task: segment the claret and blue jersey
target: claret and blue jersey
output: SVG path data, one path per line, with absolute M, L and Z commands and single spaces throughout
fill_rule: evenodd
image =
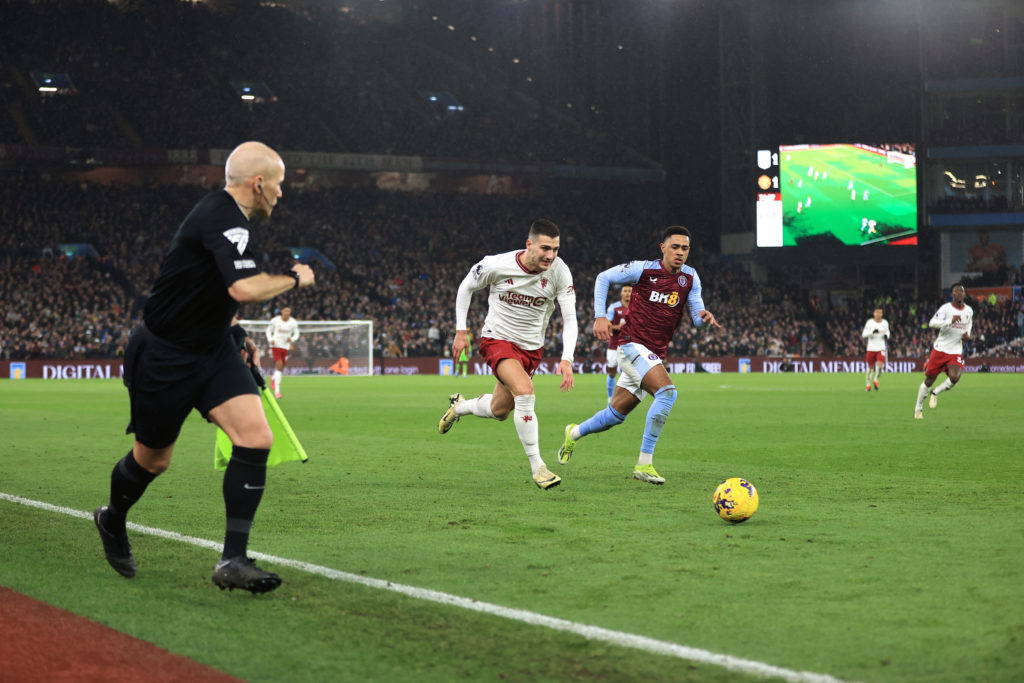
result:
M 633 285 L 633 291 L 627 319 L 620 332 L 619 343 L 639 342 L 663 359 L 670 341 L 679 325 L 684 313 L 688 311 L 694 324 L 699 327 L 704 325 L 698 314 L 704 309 L 700 280 L 695 269 L 684 264 L 678 273 L 672 273 L 665 269 L 660 259 L 629 262 L 606 270 L 598 275 L 595 285 L 594 307 L 597 317 L 605 317 L 606 303 L 610 285 Z

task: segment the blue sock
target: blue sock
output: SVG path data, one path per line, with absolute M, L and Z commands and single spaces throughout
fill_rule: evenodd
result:
M 596 413 L 590 418 L 579 425 L 579 428 L 581 437 L 585 435 L 604 431 L 623 422 L 626 417 L 609 406 Z
M 646 423 L 642 441 L 641 452 L 652 454 L 668 416 L 677 396 L 677 391 L 673 384 L 663 387 L 654 394 L 654 400 L 647 414 Z
M 607 375 L 607 380 L 606 382 L 608 398 L 611 399 L 613 394 L 616 383 L 615 380 L 616 380 L 615 376 L 611 375 Z

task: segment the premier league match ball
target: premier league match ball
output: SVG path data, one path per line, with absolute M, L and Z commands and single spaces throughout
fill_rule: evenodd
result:
M 743 522 L 753 516 L 757 509 L 759 503 L 758 494 L 754 486 L 746 480 L 741 478 L 729 478 L 721 483 L 714 492 L 713 501 L 714 507 L 719 516 L 726 521 L 734 524 Z

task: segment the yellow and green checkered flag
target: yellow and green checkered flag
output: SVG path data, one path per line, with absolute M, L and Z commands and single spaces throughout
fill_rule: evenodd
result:
M 297 460 L 306 463 L 308 457 L 273 395 L 267 388 L 261 387 L 260 393 L 268 423 L 274 435 L 274 442 L 268 457 L 267 465 L 272 466 L 285 462 Z M 218 427 L 216 435 L 214 465 L 215 469 L 222 470 L 226 469 L 232 450 L 232 444 L 226 433 Z

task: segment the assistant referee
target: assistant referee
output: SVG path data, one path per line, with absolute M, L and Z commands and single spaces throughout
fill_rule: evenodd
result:
M 124 381 L 129 393 L 131 414 L 126 433 L 135 433 L 134 447 L 112 468 L 109 504 L 95 509 L 94 516 L 108 562 L 121 576 L 134 577 L 137 567 L 126 531 L 126 515 L 154 479 L 168 468 L 181 426 L 193 408 L 224 431 L 234 445 L 222 488 L 226 511 L 226 532 L 222 557 L 211 576 L 218 587 L 261 593 L 275 589 L 282 581 L 277 574 L 260 569 L 246 554 L 250 528 L 265 487 L 267 457 L 273 441 L 253 374 L 242 358 L 231 331 L 232 320 L 241 303 L 263 302 L 292 289 L 314 286 L 314 274 L 308 265 L 296 264 L 288 275 L 259 272 L 253 246 L 257 232 L 249 220 L 254 216 L 270 216 L 282 195 L 285 167 L 280 155 L 262 142 L 245 142 L 230 152 L 225 165 L 226 186 L 203 197 L 181 223 L 162 262 L 140 324 L 132 333 L 124 358 Z M 248 338 L 245 345 L 258 368 L 258 347 Z

